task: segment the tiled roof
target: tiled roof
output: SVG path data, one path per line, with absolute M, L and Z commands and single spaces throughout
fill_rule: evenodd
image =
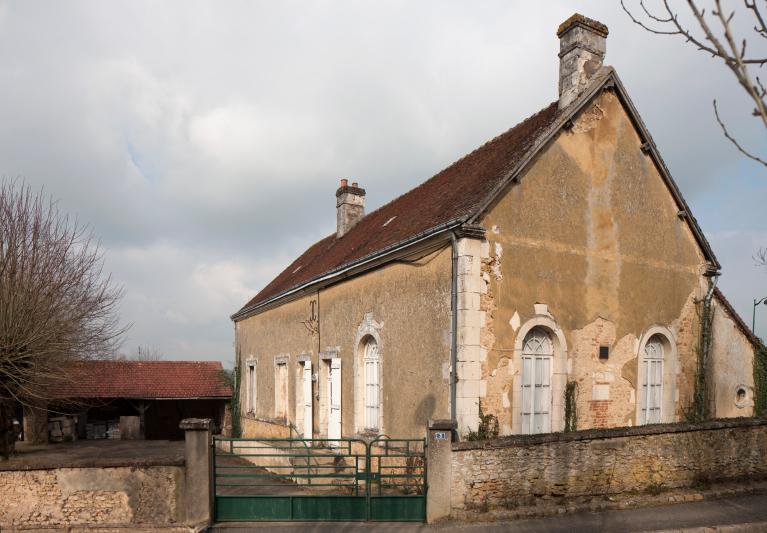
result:
M 368 214 L 340 239 L 334 233 L 314 244 L 244 306 L 240 312 L 331 271 L 454 220 L 472 215 L 500 182 L 524 157 L 557 118 L 557 103 L 554 102 L 534 115 L 470 153 L 417 187 Z
M 62 398 L 137 398 L 150 399 L 173 398 L 229 398 L 232 393 L 232 389 L 223 382 L 221 375 L 223 368 L 221 362 L 209 361 L 141 361 L 115 360 L 81 361 L 72 367 L 57 388 L 57 395 Z

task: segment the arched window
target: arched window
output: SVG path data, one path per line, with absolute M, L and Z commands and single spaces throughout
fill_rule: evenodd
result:
M 364 383 L 364 411 L 365 429 L 372 430 L 378 430 L 380 426 L 379 419 L 380 403 L 379 398 L 380 394 L 379 377 L 379 362 L 378 347 L 377 343 L 373 337 L 369 337 L 366 341 L 364 346 L 363 361 Z
M 664 349 L 661 337 L 655 334 L 646 342 L 643 352 L 640 373 L 642 392 L 642 399 L 640 417 L 640 423 L 644 424 L 661 423 L 662 415 L 664 363 Z
M 551 382 L 553 355 L 553 345 L 550 337 L 546 330 L 540 327 L 534 327 L 525 337 L 522 352 L 522 391 L 522 415 L 521 419 L 522 433 L 546 433 L 551 431 L 551 413 L 552 405 Z

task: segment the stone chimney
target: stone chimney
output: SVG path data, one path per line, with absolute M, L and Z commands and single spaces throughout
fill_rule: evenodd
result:
M 349 187 L 347 179 L 340 179 L 340 187 L 336 190 L 337 206 L 337 238 L 341 238 L 345 234 L 361 220 L 365 216 L 364 205 L 365 190 L 359 187 L 357 182 L 353 182 Z
M 563 109 L 575 100 L 588 84 L 590 80 L 601 68 L 606 51 L 606 38 L 608 34 L 608 28 L 603 24 L 579 14 L 574 14 L 559 26 L 557 34 L 560 40 L 559 101 L 559 109 Z

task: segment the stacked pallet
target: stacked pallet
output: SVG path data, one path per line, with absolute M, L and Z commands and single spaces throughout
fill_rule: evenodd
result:
M 108 439 L 119 440 L 121 437 L 121 432 L 119 424 L 119 420 L 109 420 L 107 424 L 106 434 Z

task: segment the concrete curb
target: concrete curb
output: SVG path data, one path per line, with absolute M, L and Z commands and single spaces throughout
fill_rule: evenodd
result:
M 657 530 L 652 533 L 710 533 L 714 532 L 719 533 L 734 533 L 757 532 L 763 532 L 767 531 L 767 522 L 753 522 L 749 523 L 722 525 L 676 529 L 669 529 Z

